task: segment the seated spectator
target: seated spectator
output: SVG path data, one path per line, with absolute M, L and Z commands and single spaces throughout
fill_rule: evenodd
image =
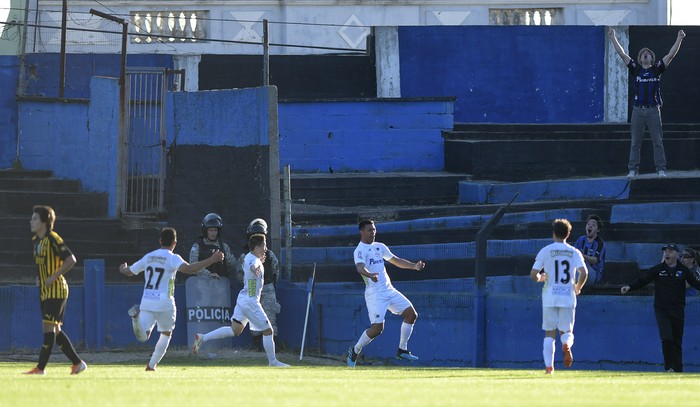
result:
M 699 264 L 700 258 L 700 253 L 697 251 L 687 246 L 683 251 L 681 258 L 681 263 L 697 275 L 696 276 L 700 281 L 700 269 Z M 698 291 L 693 288 L 688 284 L 686 284 L 686 296 L 698 296 Z
M 574 245 L 583 255 L 588 272 L 588 276 L 587 285 L 591 286 L 597 284 L 601 281 L 602 277 L 605 260 L 605 244 L 603 240 L 598 234 L 603 227 L 603 222 L 597 214 L 589 215 L 586 221 L 586 234 L 578 238 Z

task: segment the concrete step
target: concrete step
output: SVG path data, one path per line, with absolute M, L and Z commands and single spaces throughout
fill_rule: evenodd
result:
M 105 218 L 75 218 L 65 217 L 58 213 L 58 218 L 54 229 L 69 243 L 74 240 L 90 240 L 99 242 L 122 241 L 136 241 L 139 231 L 123 229 L 120 220 Z M 21 215 L 25 216 L 0 216 L 0 236 L 7 237 L 13 237 L 31 239 L 31 234 L 29 222 L 32 213 L 30 207 L 28 212 Z
M 2 169 L 0 172 L 0 179 L 22 179 L 51 178 L 53 175 L 52 171 L 46 170 L 22 170 L 6 169 Z
M 125 253 L 136 252 L 136 248 L 135 241 L 116 241 L 114 240 L 102 241 L 67 239 L 64 237 L 66 243 L 73 253 L 97 253 L 109 251 L 115 253 Z M 32 251 L 32 239 L 15 237 L 7 237 L 0 235 L 0 249 L 8 251 Z
M 49 204 L 56 212 L 59 219 L 62 217 L 85 217 L 96 218 L 106 216 L 108 207 L 107 202 L 107 193 L 82 192 L 74 193 L 50 192 L 22 191 L 0 190 L 0 216 L 12 216 L 25 215 L 29 218 L 32 213 L 32 206 L 39 204 Z
M 0 285 L 10 285 L 19 284 L 34 285 L 38 273 L 35 265 L 14 265 L 0 264 Z M 108 267 L 105 271 L 105 279 L 106 283 L 123 284 L 130 283 L 143 285 L 143 276 L 127 277 L 123 275 L 114 267 Z M 79 260 L 78 263 L 65 276 L 69 284 L 84 284 L 84 271 L 83 262 Z
M 453 204 L 457 202 L 457 181 L 469 179 L 467 174 L 424 172 L 406 172 L 404 173 L 361 173 L 349 174 L 345 173 L 323 174 L 293 174 L 291 178 L 291 190 L 293 200 L 307 204 L 331 206 L 388 205 L 432 205 Z
M 125 253 L 106 253 L 98 251 L 94 252 L 78 252 L 71 249 L 79 263 L 86 259 L 105 259 L 105 267 L 115 267 L 124 262 L 131 264 L 141 258 L 143 254 Z M 2 264 L 7 265 L 34 265 L 34 260 L 31 249 L 18 251 L 1 249 L 0 252 L 0 258 L 3 259 Z

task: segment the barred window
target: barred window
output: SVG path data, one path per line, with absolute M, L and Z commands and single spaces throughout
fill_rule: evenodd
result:
M 173 43 L 192 43 L 197 42 L 206 37 L 204 24 L 208 15 L 208 11 L 198 10 L 193 11 L 131 11 L 132 32 L 136 34 L 131 36 L 131 42 L 137 44 L 148 44 L 156 42 Z
M 563 25 L 563 8 L 538 8 L 536 9 L 489 9 L 489 25 L 495 25 Z

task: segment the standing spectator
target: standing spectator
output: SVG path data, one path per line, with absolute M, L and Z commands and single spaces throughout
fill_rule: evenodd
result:
M 649 129 L 654 151 L 654 163 L 659 178 L 666 178 L 666 158 L 663 144 L 661 110 L 663 103 L 660 88 L 661 75 L 666 69 L 679 50 L 680 46 L 685 34 L 683 30 L 678 31 L 676 40 L 668 54 L 657 62 L 655 55 L 650 49 L 645 47 L 640 50 L 636 61 L 626 54 L 616 37 L 614 29 L 610 27 L 608 35 L 618 55 L 620 56 L 634 78 L 634 104 L 631 119 L 631 142 L 628 166 L 629 171 L 627 178 L 635 178 L 639 172 L 641 146 L 646 125 Z
M 574 245 L 582 254 L 587 268 L 588 274 L 587 285 L 594 285 L 600 282 L 602 278 L 606 252 L 605 243 L 599 235 L 600 230 L 603 228 L 603 223 L 598 215 L 593 215 L 588 216 L 586 224 L 586 234 L 578 238 Z
M 201 225 L 201 234 L 192 247 L 189 256 L 189 263 L 195 263 L 208 258 L 217 250 L 223 252 L 224 256 L 224 262 L 218 262 L 208 267 L 197 271 L 195 274 L 199 276 L 224 277 L 230 278 L 230 284 L 233 280 L 233 273 L 228 272 L 235 270 L 236 264 L 236 258 L 232 253 L 229 245 L 222 241 L 223 220 L 217 213 L 209 213 L 203 219 Z
M 206 334 L 197 333 L 194 337 L 193 353 L 197 354 L 202 344 L 209 340 L 226 338 L 240 335 L 249 322 L 252 330 L 261 331 L 263 336 L 262 342 L 268 359 L 269 367 L 289 367 L 289 365 L 281 362 L 276 358 L 275 344 L 273 338 L 273 330 L 269 320 L 260 302 L 264 276 L 263 260 L 267 249 L 265 235 L 255 233 L 249 240 L 250 252 L 245 256 L 243 269 L 244 273 L 243 281 L 244 285 L 238 296 L 231 321 L 231 326 L 219 328 Z
M 417 313 L 411 302 L 400 292 L 393 287 L 385 266 L 385 260 L 400 268 L 420 271 L 426 266 L 422 260 L 414 263 L 395 256 L 383 243 L 375 242 L 376 228 L 373 220 L 364 220 L 359 223 L 361 240 L 354 252 L 354 260 L 357 272 L 361 275 L 366 285 L 365 292 L 365 298 L 371 326 L 363 332 L 357 343 L 349 348 L 347 362 L 348 367 L 355 367 L 358 356 L 363 348 L 383 332 L 385 316 L 387 310 L 403 318 L 398 349 L 396 355 L 396 359 L 412 361 L 419 360 L 408 349 L 408 341 L 412 333 L 414 324 L 417 318 Z
M 541 249 L 537 255 L 530 274 L 532 280 L 539 283 L 545 283 L 542 292 L 543 321 L 542 328 L 545 332 L 545 337 L 543 343 L 543 355 L 546 374 L 553 374 L 555 347 L 557 328 L 560 333 L 560 339 L 562 343 L 563 361 L 565 367 L 570 367 L 573 362 L 572 348 L 574 341 L 573 331 L 575 319 L 576 298 L 580 293 L 587 280 L 587 272 L 582 253 L 566 242 L 572 229 L 570 222 L 565 219 L 555 219 L 552 224 L 554 242 Z
M 664 261 L 652 267 L 641 276 L 630 284 L 622 287 L 620 291 L 623 295 L 630 291 L 641 288 L 653 281 L 655 285 L 654 294 L 654 309 L 662 345 L 662 351 L 664 358 L 664 369 L 668 372 L 683 372 L 682 357 L 682 341 L 684 330 L 684 316 L 686 283 L 700 290 L 700 281 L 695 274 L 678 261 L 679 249 L 675 244 L 668 244 L 662 248 L 664 255 Z
M 145 282 L 141 302 L 130 309 L 129 314 L 132 318 L 132 326 L 136 337 L 139 342 L 144 342 L 149 339 L 153 328 L 157 322 L 160 335 L 151 358 L 146 367 L 145 371 L 155 371 L 158 364 L 166 352 L 175 326 L 176 314 L 176 306 L 174 296 L 174 285 L 177 271 L 191 275 L 203 268 L 222 261 L 225 257 L 221 251 L 215 251 L 205 260 L 190 264 L 173 252 L 177 243 L 176 232 L 174 228 L 164 228 L 160 233 L 160 241 L 161 248 L 147 254 L 131 266 L 126 263 L 120 264 L 119 271 L 126 276 L 133 276 L 145 271 L 144 276 Z
M 30 224 L 31 230 L 34 235 L 32 239 L 34 259 L 38 269 L 37 283 L 40 288 L 40 306 L 43 322 L 43 344 L 40 352 L 37 366 L 24 374 L 44 375 L 47 364 L 56 343 L 72 364 L 71 374 L 78 374 L 87 369 L 87 365 L 77 354 L 68 336 L 62 329 L 65 308 L 69 294 L 69 288 L 64 275 L 73 268 L 76 263 L 76 258 L 61 238 L 53 229 L 56 218 L 54 210 L 49 206 L 34 206 Z
M 265 255 L 263 263 L 264 271 L 264 283 L 260 301 L 265 312 L 269 320 L 274 333 L 274 341 L 279 347 L 277 317 L 281 310 L 281 306 L 278 302 L 276 296 L 276 283 L 279 273 L 279 262 L 277 257 L 271 250 L 267 249 Z M 246 231 L 248 239 L 256 234 L 267 235 L 267 223 L 262 218 L 256 218 L 250 222 Z M 251 325 L 251 335 L 254 348 L 259 351 L 263 351 L 262 336 L 262 332 L 254 329 L 253 330 Z M 245 257 L 249 252 L 249 245 L 247 244 L 243 247 L 243 252 L 239 258 L 236 266 L 238 275 L 242 276 L 244 272 L 243 266 Z
M 695 274 L 697 279 L 700 280 L 700 268 L 698 265 L 700 262 L 700 253 L 691 248 L 687 247 L 683 251 L 681 258 L 681 263 L 689 269 L 689 270 Z M 698 291 L 686 283 L 686 296 L 698 296 Z

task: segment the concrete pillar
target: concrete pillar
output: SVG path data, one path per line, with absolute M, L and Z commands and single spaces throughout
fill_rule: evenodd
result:
M 628 70 L 621 58 L 618 56 L 610 40 L 607 36 L 607 27 L 604 33 L 606 43 L 605 86 L 605 116 L 604 121 L 608 123 L 626 123 L 628 115 L 628 97 L 629 93 Z M 620 26 L 615 28 L 614 26 L 619 42 L 629 55 L 629 26 Z
M 376 71 L 377 89 L 377 98 L 397 98 L 401 97 L 400 76 L 400 63 L 399 48 L 398 27 L 375 27 L 375 34 Z
M 173 57 L 174 69 L 185 69 L 185 78 L 184 91 L 191 92 L 199 91 L 198 83 L 199 77 L 198 70 L 198 66 L 201 60 L 201 55 L 174 55 Z

